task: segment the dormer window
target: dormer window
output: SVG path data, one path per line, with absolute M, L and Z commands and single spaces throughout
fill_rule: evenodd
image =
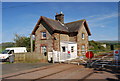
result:
M 86 34 L 82 33 L 82 39 L 85 39 L 85 35 Z
M 46 39 L 46 32 L 41 32 L 42 36 L 42 39 Z

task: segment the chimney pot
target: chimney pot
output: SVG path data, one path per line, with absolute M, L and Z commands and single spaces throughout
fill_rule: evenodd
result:
M 60 14 L 56 13 L 55 18 L 55 20 L 57 20 L 61 22 L 63 25 L 64 23 L 64 15 L 61 11 Z

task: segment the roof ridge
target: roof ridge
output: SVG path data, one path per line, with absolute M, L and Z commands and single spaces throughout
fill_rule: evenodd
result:
M 41 16 L 41 17 L 49 19 L 54 21 L 58 21 L 44 16 Z
M 69 24 L 81 21 L 86 21 L 86 19 L 81 19 L 83 20 L 72 21 L 74 22 L 65 23 L 65 24 Z

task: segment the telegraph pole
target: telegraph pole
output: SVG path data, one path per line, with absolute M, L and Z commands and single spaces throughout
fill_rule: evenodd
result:
M 30 34 L 30 38 L 31 46 L 31 52 L 33 52 L 33 39 L 32 34 Z

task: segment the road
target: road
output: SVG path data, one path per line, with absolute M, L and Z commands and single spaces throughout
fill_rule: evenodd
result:
M 52 65 L 49 63 L 14 63 L 10 64 L 2 64 L 2 75 L 7 74 L 14 73 L 20 71 L 22 71 L 30 69 L 37 68 L 43 66 Z
M 85 68 L 85 67 L 81 65 L 65 64 L 52 64 L 54 65 L 45 66 L 37 68 L 36 68 L 29 70 L 24 71 L 11 74 L 5 75 L 3 75 L 3 81 L 7 80 L 8 79 L 15 81 L 13 80 L 18 80 L 22 79 L 21 81 L 23 80 L 32 81 L 30 80 L 35 81 L 40 81 L 46 79 L 44 80 L 48 79 L 46 80 L 52 80 L 56 81 L 56 80 L 60 79 L 60 81 L 64 81 L 68 80 L 68 81 L 72 80 L 70 81 L 76 80 L 74 81 L 83 80 L 89 79 L 90 80 L 96 79 L 97 81 L 98 79 L 101 80 L 101 79 L 105 81 L 116 80 L 118 80 L 118 76 L 120 76 L 119 74 L 112 73 L 109 71 L 96 71 L 90 68 Z

